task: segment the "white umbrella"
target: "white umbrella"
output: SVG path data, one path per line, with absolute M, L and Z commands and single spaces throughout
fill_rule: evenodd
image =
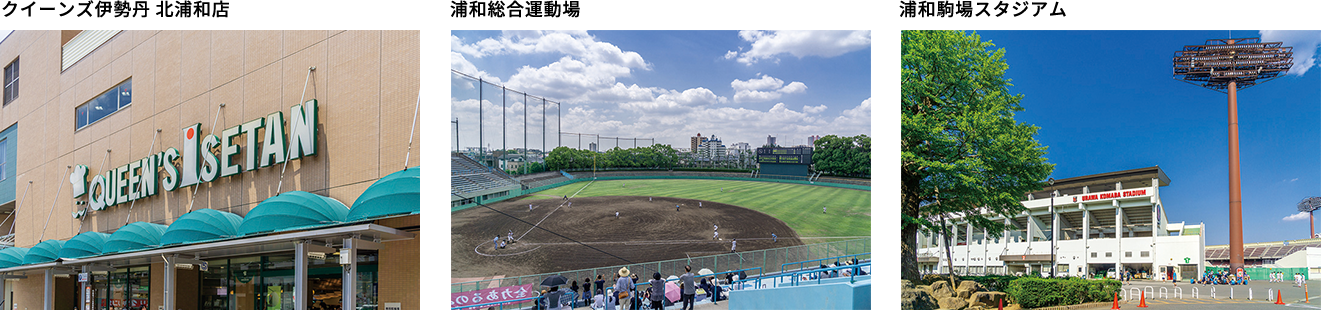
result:
M 698 271 L 698 275 L 709 275 L 714 273 L 710 270 L 711 269 L 703 268 Z

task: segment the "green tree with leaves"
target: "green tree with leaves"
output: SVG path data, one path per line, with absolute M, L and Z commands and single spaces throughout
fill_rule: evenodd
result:
M 920 280 L 916 254 L 918 231 L 924 229 L 945 235 L 948 259 L 949 218 L 956 217 L 996 237 L 1006 228 L 1004 222 L 992 220 L 995 216 L 1010 217 L 1025 210 L 1020 201 L 1028 192 L 1041 189 L 1054 167 L 1044 158 L 1047 148 L 1034 140 L 1038 127 L 1013 120 L 1015 112 L 1024 110 L 1019 103 L 1024 95 L 1009 93 L 1010 80 L 1004 76 L 1007 66 L 1003 49 L 994 49 L 992 42 L 982 42 L 979 36 L 958 31 L 904 31 L 901 35 L 901 226 L 901 277 L 911 281 Z
M 870 139 L 866 134 L 850 137 L 843 137 L 832 135 L 828 135 L 816 140 L 814 144 L 814 150 L 812 156 L 812 161 L 815 169 L 829 174 L 851 176 L 870 176 Z

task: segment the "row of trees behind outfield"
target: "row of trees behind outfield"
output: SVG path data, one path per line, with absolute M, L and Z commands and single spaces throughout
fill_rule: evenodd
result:
M 614 169 L 652 169 L 699 168 L 709 170 L 751 172 L 751 169 L 708 167 L 697 161 L 684 159 L 689 158 L 668 145 L 655 145 L 623 149 L 618 147 L 602 152 L 564 147 L 558 147 L 551 151 L 545 160 L 546 171 L 561 170 L 577 171 L 597 169 L 603 170 Z M 829 135 L 817 140 L 814 144 L 815 148 L 812 158 L 814 171 L 833 176 L 860 177 L 870 177 L 870 166 L 871 148 L 870 137 L 863 135 L 848 137 Z

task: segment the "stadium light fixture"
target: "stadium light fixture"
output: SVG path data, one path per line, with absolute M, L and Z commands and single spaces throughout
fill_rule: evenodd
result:
M 1242 226 L 1237 107 L 1236 96 L 1238 91 L 1279 77 L 1288 72 L 1292 66 L 1292 47 L 1284 47 L 1281 42 L 1261 42 L 1260 38 L 1239 38 L 1235 39 L 1209 39 L 1202 45 L 1187 45 L 1181 50 L 1176 52 L 1173 58 L 1173 75 L 1175 79 L 1228 94 L 1229 173 L 1230 269 L 1235 270 L 1244 267 Z

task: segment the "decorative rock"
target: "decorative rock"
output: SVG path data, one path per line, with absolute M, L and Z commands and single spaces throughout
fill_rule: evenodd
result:
M 957 289 L 959 291 L 969 290 L 974 292 L 983 290 L 983 287 L 975 281 L 961 281 Z
M 935 282 L 929 287 L 933 297 L 939 299 L 941 298 L 954 296 L 954 292 L 946 282 Z
M 973 305 L 978 306 L 989 307 L 993 308 L 998 306 L 998 300 L 1004 300 L 1007 296 L 1007 294 L 1002 292 L 975 292 L 968 301 Z
M 934 310 L 939 308 L 937 301 L 926 291 L 914 289 L 903 289 L 901 295 L 901 309 L 906 310 Z
M 968 302 L 962 299 L 955 297 L 945 297 L 938 299 L 938 303 L 941 309 L 958 310 L 962 310 L 969 306 Z

